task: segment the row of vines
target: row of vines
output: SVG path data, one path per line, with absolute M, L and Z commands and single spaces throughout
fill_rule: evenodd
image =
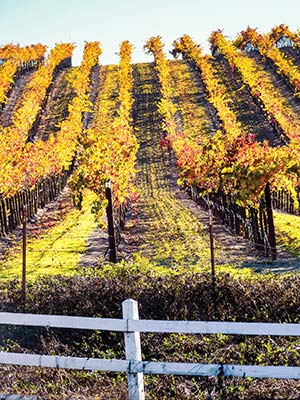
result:
M 12 230 L 20 219 L 24 205 L 28 208 L 27 217 L 31 218 L 34 214 L 38 205 L 44 205 L 55 198 L 64 186 L 73 168 L 78 145 L 82 132 L 82 115 L 90 106 L 87 98 L 90 86 L 90 75 L 93 67 L 98 64 L 98 57 L 101 53 L 99 42 L 90 42 L 85 45 L 82 64 L 72 72 L 71 82 L 76 94 L 69 105 L 69 115 L 60 125 L 58 132 L 51 134 L 48 140 L 44 141 L 39 139 L 33 142 L 28 141 L 27 134 L 16 124 L 6 128 L 2 128 L 0 134 L 3 146 L 5 150 L 1 159 L 0 185 L 1 201 L 1 231 L 2 235 Z M 54 48 L 45 64 L 38 69 L 29 84 L 28 90 L 24 98 L 22 118 L 19 112 L 19 119 L 25 126 L 31 116 L 29 102 L 39 102 L 35 96 L 39 96 L 39 93 L 43 93 L 39 98 L 42 103 L 48 87 L 53 79 L 54 70 L 66 60 L 67 66 L 74 47 L 68 44 L 61 44 Z M 41 81 L 40 92 L 35 93 L 36 85 Z M 49 71 L 44 75 L 39 71 Z
M 204 206 L 213 208 L 215 212 L 237 232 L 253 240 L 257 248 L 262 249 L 269 255 L 276 257 L 276 245 L 271 206 L 271 190 L 288 191 L 297 207 L 297 190 L 299 175 L 299 147 L 296 137 L 289 134 L 289 146 L 273 147 L 266 141 L 257 141 L 254 133 L 244 131 L 238 117 L 230 104 L 227 87 L 218 80 L 209 56 L 202 55 L 201 48 L 186 35 L 174 42 L 173 55 L 182 54 L 192 68 L 196 68 L 205 87 L 207 99 L 214 109 L 219 122 L 218 127 L 208 133 L 206 119 L 202 118 L 203 126 L 198 126 L 197 135 L 191 133 L 190 122 L 185 121 L 183 109 L 177 107 L 174 100 L 180 89 L 180 79 L 176 81 L 176 90 L 172 89 L 171 67 L 163 52 L 163 45 L 160 37 L 151 38 L 146 44 L 147 51 L 154 54 L 162 98 L 158 107 L 164 119 L 164 127 L 167 133 L 166 139 L 170 144 L 175 152 L 181 180 L 192 192 L 193 197 Z M 218 31 L 212 34 L 210 39 L 213 48 L 218 48 L 218 52 L 227 58 L 231 67 L 238 69 L 255 98 L 262 93 L 252 92 L 264 87 L 261 80 L 259 84 L 254 62 L 240 52 Z M 272 97 L 270 92 L 268 99 L 270 104 Z
M 258 246 L 275 253 L 275 241 L 271 207 L 271 198 L 274 206 L 294 212 L 298 209 L 299 191 L 300 127 L 297 113 L 290 103 L 274 85 L 268 74 L 256 60 L 244 51 L 250 48 L 272 63 L 277 73 L 284 76 L 293 94 L 297 98 L 300 85 L 300 76 L 296 64 L 276 47 L 276 43 L 284 37 L 297 48 L 300 42 L 298 35 L 291 32 L 283 24 L 266 35 L 260 35 L 255 29 L 247 28 L 234 42 L 227 40 L 221 31 L 213 32 L 209 38 L 215 58 L 203 54 L 201 48 L 187 34 L 174 41 L 172 53 L 176 57 L 181 54 L 185 61 L 177 70 L 167 59 L 163 50 L 163 44 L 159 36 L 150 38 L 145 45 L 146 52 L 154 54 L 156 71 L 161 93 L 158 109 L 163 119 L 162 147 L 172 147 L 177 159 L 180 183 L 190 189 L 194 198 L 205 207 L 210 207 L 238 233 L 250 238 Z M 90 75 L 97 63 L 101 50 L 98 42 L 86 43 L 81 67 L 70 70 L 69 77 L 76 94 L 70 102 L 67 117 L 60 123 L 58 131 L 51 133 L 46 141 L 34 136 L 32 131 L 42 112 L 50 89 L 56 74 L 61 68 L 70 67 L 70 59 L 74 48 L 73 44 L 58 44 L 44 60 L 46 47 L 39 44 L 23 48 L 8 45 L 0 49 L 0 57 L 5 61 L 0 70 L 3 75 L 3 85 L 0 95 L 0 103 L 4 104 L 16 70 L 10 70 L 11 65 L 17 68 L 33 61 L 36 71 L 25 87 L 17 107 L 13 112 L 11 125 L 0 129 L 3 156 L 0 161 L 0 194 L 2 199 L 8 199 L 35 188 L 42 182 L 73 170 L 75 158 L 76 166 L 70 184 L 77 196 L 77 205 L 81 203 L 83 189 L 88 188 L 98 195 L 95 211 L 102 211 L 106 205 L 105 186 L 109 183 L 114 194 L 115 207 L 125 204 L 134 188 L 133 182 L 138 145 L 131 118 L 133 99 L 132 89 L 133 83 L 131 57 L 133 46 L 126 40 L 120 47 L 120 61 L 118 66 L 109 66 L 100 70 L 102 87 L 95 105 L 89 102 Z M 232 80 L 238 78 L 243 86 L 238 90 L 246 90 L 268 124 L 274 128 L 274 134 L 281 139 L 276 142 L 261 139 L 240 121 L 240 110 L 232 105 L 234 98 L 226 80 L 221 80 L 221 69 L 217 73 L 214 63 L 218 56 L 227 62 Z M 193 90 L 195 76 L 201 83 L 205 99 L 204 104 L 188 103 L 186 90 Z M 93 123 L 88 129 L 82 129 L 83 114 L 94 108 L 95 117 Z M 180 74 L 186 74 L 192 81 L 181 79 Z M 8 226 L 3 216 L 2 231 Z M 235 218 L 232 224 L 231 213 Z
M 103 87 L 96 102 L 94 123 L 92 127 L 83 132 L 80 142 L 80 149 L 78 157 L 78 165 L 72 177 L 70 184 L 77 196 L 77 204 L 80 205 L 83 189 L 90 189 L 98 195 L 98 200 L 94 208 L 95 213 L 101 216 L 106 205 L 105 188 L 109 184 L 114 195 L 114 204 L 116 209 L 121 206 L 123 207 L 133 190 L 133 180 L 135 169 L 135 163 L 138 146 L 131 120 L 131 111 L 133 102 L 132 87 L 133 82 L 131 60 L 132 46 L 130 42 L 124 41 L 120 47 L 120 61 L 118 66 L 108 66 L 106 69 L 102 68 L 102 75 Z

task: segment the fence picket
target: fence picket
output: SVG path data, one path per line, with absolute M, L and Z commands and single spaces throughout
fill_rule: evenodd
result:
M 130 364 L 135 361 L 141 361 L 141 345 L 140 336 L 139 332 L 133 331 L 130 330 L 128 324 L 127 325 L 125 334 L 124 332 L 125 344 L 126 360 L 128 360 Z M 128 376 L 128 384 L 129 400 L 144 400 L 144 392 L 143 373 L 139 372 L 135 373 L 130 369 Z M 127 320 L 127 322 L 130 320 L 139 320 L 138 309 L 138 305 L 136 301 L 131 299 L 127 299 L 122 303 L 123 319 Z

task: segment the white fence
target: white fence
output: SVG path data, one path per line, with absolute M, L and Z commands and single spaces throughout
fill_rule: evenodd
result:
M 130 400 L 144 400 L 144 391 L 143 374 L 167 374 L 197 376 L 212 376 L 239 377 L 300 379 L 300 367 L 270 366 L 262 366 L 186 363 L 141 361 L 141 353 L 140 332 L 167 333 L 212 334 L 220 333 L 224 334 L 280 336 L 300 336 L 300 324 L 259 323 L 225 322 L 181 321 L 138 320 L 138 306 L 136 301 L 130 299 L 122 303 L 123 319 L 115 319 L 28 314 L 10 313 L 0 313 L 0 324 L 79 329 L 84 329 L 114 331 L 124 332 L 125 338 L 125 360 L 54 356 L 0 352 L 0 364 L 8 364 L 28 366 L 77 369 L 82 370 L 97 370 L 119 372 L 124 372 L 128 374 L 128 391 Z

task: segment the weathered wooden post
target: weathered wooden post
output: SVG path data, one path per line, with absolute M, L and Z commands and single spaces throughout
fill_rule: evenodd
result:
M 215 269 L 215 261 L 214 246 L 213 225 L 211 201 L 209 199 L 208 207 L 209 205 L 209 229 L 210 245 L 211 265 L 212 288 L 212 294 L 213 300 L 214 310 L 216 313 L 217 305 L 216 284 Z
M 124 332 L 125 342 L 125 346 L 126 360 L 133 361 L 141 361 L 141 349 L 140 332 Z M 144 400 L 144 390 L 143 373 L 133 373 L 129 372 L 128 377 L 128 384 L 129 400 Z M 138 304 L 135 300 L 129 299 L 123 302 L 122 305 L 123 319 L 130 320 L 135 320 L 139 319 L 138 310 Z
M 271 198 L 271 194 L 270 185 L 268 182 L 265 188 L 265 193 L 266 209 L 268 221 L 268 237 L 270 249 L 270 255 L 272 260 L 276 260 L 277 258 L 276 244 L 276 240 L 274 224 L 272 205 Z
M 106 192 L 106 198 L 108 202 L 108 204 L 106 208 L 107 220 L 108 227 L 109 245 L 109 261 L 115 263 L 117 262 L 116 247 L 116 242 L 114 228 L 113 212 L 112 195 L 111 185 L 110 181 L 106 183 L 105 194 Z
M 210 246 L 211 264 L 211 269 L 212 281 L 214 287 L 215 285 L 215 264 L 214 245 L 213 227 L 212 210 L 210 200 L 209 201 L 209 228 Z
M 25 310 L 26 298 L 26 255 L 27 235 L 27 206 L 25 205 L 23 206 L 22 215 L 22 285 L 21 283 L 22 289 L 22 297 L 23 307 Z

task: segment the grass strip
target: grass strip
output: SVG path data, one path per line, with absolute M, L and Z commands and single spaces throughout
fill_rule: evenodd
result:
M 37 238 L 29 238 L 27 244 L 27 276 L 30 280 L 41 275 L 47 275 L 68 274 L 75 271 L 80 258 L 86 247 L 86 241 L 92 231 L 97 225 L 91 212 L 92 203 L 96 199 L 96 195 L 91 192 L 86 192 L 83 201 L 82 210 L 74 209 L 67 214 L 65 218 L 47 231 L 41 236 Z M 20 243 L 15 249 L 14 254 L 1 262 L 0 269 L 0 279 L 7 279 L 20 278 L 22 269 L 22 248 Z

